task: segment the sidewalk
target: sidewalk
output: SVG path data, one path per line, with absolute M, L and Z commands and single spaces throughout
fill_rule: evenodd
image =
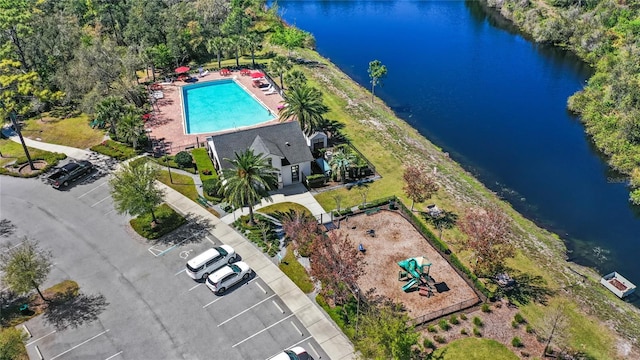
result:
M 307 297 L 279 268 L 251 243 L 223 221 L 214 216 L 205 209 L 164 184 L 158 186 L 166 192 L 165 201 L 174 208 L 184 214 L 190 213 L 210 221 L 211 228 L 210 233 L 225 244 L 231 245 L 238 253 L 242 254 L 243 261 L 249 264 L 256 273 L 282 300 L 288 308 L 292 311 L 332 360 L 345 360 L 355 358 L 353 346 L 348 339 L 324 314 L 312 300 Z M 288 195 L 278 194 L 277 199 L 304 201 L 310 200 L 303 194 Z M 319 204 L 315 201 L 314 211 L 318 211 Z M 233 213 L 227 216 L 233 221 Z
M 61 145 L 52 144 L 34 140 L 24 137 L 24 141 L 27 146 L 33 148 L 54 152 L 66 154 L 68 157 L 80 160 L 89 160 L 93 156 L 95 156 L 95 152 L 89 150 L 85 150 Z M 13 130 L 3 129 L 3 133 L 9 137 L 9 139 L 20 144 L 20 140 L 18 136 Z

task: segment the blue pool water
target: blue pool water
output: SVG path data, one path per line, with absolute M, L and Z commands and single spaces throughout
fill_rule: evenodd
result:
M 183 104 L 184 108 L 186 133 L 191 134 L 208 133 L 255 125 L 272 120 L 276 117 L 233 80 L 222 80 L 190 85 L 183 87 Z

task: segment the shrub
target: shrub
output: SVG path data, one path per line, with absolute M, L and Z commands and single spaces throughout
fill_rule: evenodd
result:
M 467 320 L 467 318 L 466 314 L 462 313 L 461 315 L 460 313 L 460 319 L 463 320 Z
M 425 349 L 430 349 L 435 350 L 436 348 L 436 347 L 433 341 L 429 339 L 424 339 L 423 341 L 423 345 Z
M 525 330 L 526 332 L 530 334 L 534 333 L 534 330 L 532 326 L 528 324 L 527 323 Z
M 437 335 L 435 337 L 434 335 L 434 340 L 439 343 L 445 343 L 446 341 L 446 340 L 443 336 Z
M 481 307 L 481 311 L 485 313 L 490 313 L 491 311 L 490 305 L 486 303 L 483 303 Z
M 513 320 L 511 323 L 511 326 L 514 328 L 518 328 L 519 324 L 517 321 Z
M 316 187 L 320 187 L 324 185 L 326 181 L 326 176 L 323 174 L 314 174 L 316 175 L 311 175 L 306 177 L 307 185 L 312 188 Z
M 192 167 L 193 163 L 193 159 L 190 153 L 189 153 L 185 151 L 181 151 L 176 154 L 175 159 L 176 163 L 181 167 Z
M 479 317 L 474 317 L 472 321 L 474 325 L 476 325 L 478 327 L 482 327 L 484 325 L 482 321 Z
M 451 328 L 451 327 L 447 321 L 446 319 L 441 319 L 439 322 L 439 326 L 442 330 L 447 331 Z
M 133 229 L 140 235 L 148 239 L 156 239 L 176 229 L 186 222 L 185 218 L 176 212 L 166 204 L 163 204 L 156 208 L 155 213 L 158 223 L 154 226 L 151 225 L 152 219 L 151 214 L 147 214 L 141 215 L 131 220 L 130 223 Z
M 210 196 L 215 197 L 220 197 L 221 182 L 217 179 L 208 179 L 203 181 L 203 192 Z
M 449 321 L 452 325 L 456 325 L 459 324 L 459 321 L 456 315 L 451 315 L 449 319 Z
M 516 313 L 514 316 L 514 321 L 519 324 L 527 323 L 523 316 L 520 313 Z
M 520 338 L 518 337 L 514 337 L 511 341 L 512 346 L 519 348 L 524 346 Z
M 105 140 L 100 144 L 94 146 L 90 148 L 91 150 L 114 158 L 118 160 L 125 160 L 133 157 L 138 154 L 137 150 L 125 144 L 121 143 L 111 140 Z
M 460 334 L 463 335 L 468 335 L 467 329 L 466 328 L 463 328 L 460 330 Z
M 0 330 L 0 359 L 10 359 L 27 358 L 27 353 L 25 348 L 24 341 L 26 339 L 27 335 L 22 332 L 22 331 L 12 327 L 4 329 Z
M 474 336 L 481 337 L 482 335 L 481 331 L 476 327 L 475 328 L 474 326 L 473 331 Z
M 427 328 L 427 331 L 433 333 L 437 333 L 437 329 L 433 325 L 429 325 Z

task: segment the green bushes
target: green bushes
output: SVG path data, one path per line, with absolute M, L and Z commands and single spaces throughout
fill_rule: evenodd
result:
M 181 215 L 176 212 L 166 204 L 163 204 L 155 209 L 155 214 L 158 221 L 156 224 L 152 224 L 152 217 L 150 213 L 139 216 L 131 220 L 130 223 L 133 229 L 140 235 L 148 239 L 156 239 L 176 229 L 186 222 L 186 219 Z
M 472 321 L 475 326 L 479 327 L 483 327 L 484 325 L 482 321 L 479 317 L 474 317 Z
M 519 337 L 514 337 L 511 341 L 512 346 L 519 348 L 519 347 L 523 347 L 524 345 Z
M 430 349 L 435 350 L 436 348 L 436 347 L 433 341 L 429 339 L 424 339 L 423 341 L 423 345 L 425 349 Z
M 393 197 L 388 197 L 386 198 L 376 199 L 376 200 L 369 202 L 368 203 L 363 205 L 359 205 L 358 208 L 361 210 L 377 207 L 389 204 L 390 202 L 395 200 L 395 198 Z
M 445 331 L 448 331 L 451 327 L 451 326 L 447 321 L 446 319 L 441 319 L 438 324 L 441 329 Z
M 323 174 L 317 174 L 315 175 L 311 175 L 306 177 L 306 181 L 308 186 L 312 188 L 319 187 L 323 186 L 326 182 L 327 177 Z
M 338 212 L 339 211 L 333 211 L 333 213 L 332 213 L 334 217 L 338 217 L 342 216 L 349 215 L 353 214 L 353 210 L 350 208 L 346 209 L 344 209 Z
M 20 330 L 11 327 L 0 330 L 0 360 L 28 359 L 28 358 L 24 342 L 28 336 Z
M 118 160 L 125 160 L 133 157 L 137 155 L 138 151 L 122 143 L 117 142 L 112 140 L 105 140 L 100 144 L 89 148 L 93 151 L 109 156 Z
M 481 311 L 485 313 L 490 313 L 491 311 L 491 309 L 489 305 L 490 304 L 484 303 L 481 306 Z
M 474 326 L 473 331 L 474 336 L 481 337 L 482 335 L 481 331 L 476 327 L 475 328 Z
M 449 321 L 452 325 L 456 325 L 459 324 L 459 321 L 456 315 L 451 315 L 449 319 Z
M 443 336 L 439 335 L 435 335 L 434 338 L 435 341 L 439 343 L 441 343 L 441 344 L 446 342 L 446 340 Z
M 193 167 L 193 160 L 192 155 L 185 151 L 181 151 L 176 154 L 176 155 L 174 159 L 180 168 L 191 167 Z
M 275 230 L 275 225 L 269 220 L 263 216 L 256 214 L 254 216 L 256 223 L 255 225 L 249 224 L 249 216 L 247 215 L 242 216 L 233 223 L 234 227 L 252 242 L 262 249 L 262 251 L 273 257 L 279 252 L 279 240 Z

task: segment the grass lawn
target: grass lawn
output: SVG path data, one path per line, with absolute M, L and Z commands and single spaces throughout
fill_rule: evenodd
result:
M 309 293 L 314 290 L 314 285 L 311 280 L 305 269 L 297 260 L 292 249 L 291 244 L 287 248 L 287 253 L 281 261 L 279 265 L 280 270 L 281 270 L 305 293 Z
M 487 359 L 498 360 L 517 360 L 520 358 L 516 355 L 505 346 L 494 340 L 474 338 L 469 337 L 457 340 L 452 342 L 445 346 L 439 348 L 435 351 L 433 359 L 452 360 L 464 359 L 467 360 L 483 360 Z
M 8 139 L 0 139 L 0 153 L 2 153 L 2 157 L 0 159 L 0 166 L 3 166 L 14 161 L 19 158 L 25 157 L 25 155 L 21 144 Z M 32 159 L 45 157 L 51 153 L 47 151 L 32 148 L 28 147 L 28 150 L 32 158 Z
M 104 130 L 92 129 L 89 125 L 90 118 L 85 114 L 75 117 L 65 119 L 61 119 L 49 117 L 44 114 L 42 122 L 39 118 L 32 118 L 25 121 L 25 126 L 22 131 L 24 136 L 33 139 L 39 138 L 44 142 L 74 147 L 82 149 L 86 149 L 100 143 L 104 137 Z
M 197 166 L 199 173 L 200 179 L 204 182 L 205 180 L 218 178 L 213 164 L 205 148 L 199 148 L 192 150 L 192 156 Z M 207 170 L 212 171 L 210 175 L 203 174 L 203 170 Z
M 187 175 L 177 174 L 174 172 L 171 173 L 171 180 L 168 171 L 162 170 L 160 173 L 158 180 L 168 186 L 194 201 L 197 201 L 198 195 L 193 178 Z
M 291 210 L 307 213 L 307 214 L 311 215 L 311 212 L 304 206 L 297 203 L 289 202 L 284 202 L 280 203 L 277 203 L 260 208 L 258 211 L 262 213 L 269 214 L 273 214 L 277 212 L 281 212 L 285 213 Z
M 176 229 L 186 222 L 186 219 L 166 204 L 162 204 L 156 208 L 154 211 L 158 224 L 152 227 L 152 217 L 150 213 L 141 215 L 131 220 L 130 223 L 132 227 L 138 234 L 147 239 L 156 239 Z

